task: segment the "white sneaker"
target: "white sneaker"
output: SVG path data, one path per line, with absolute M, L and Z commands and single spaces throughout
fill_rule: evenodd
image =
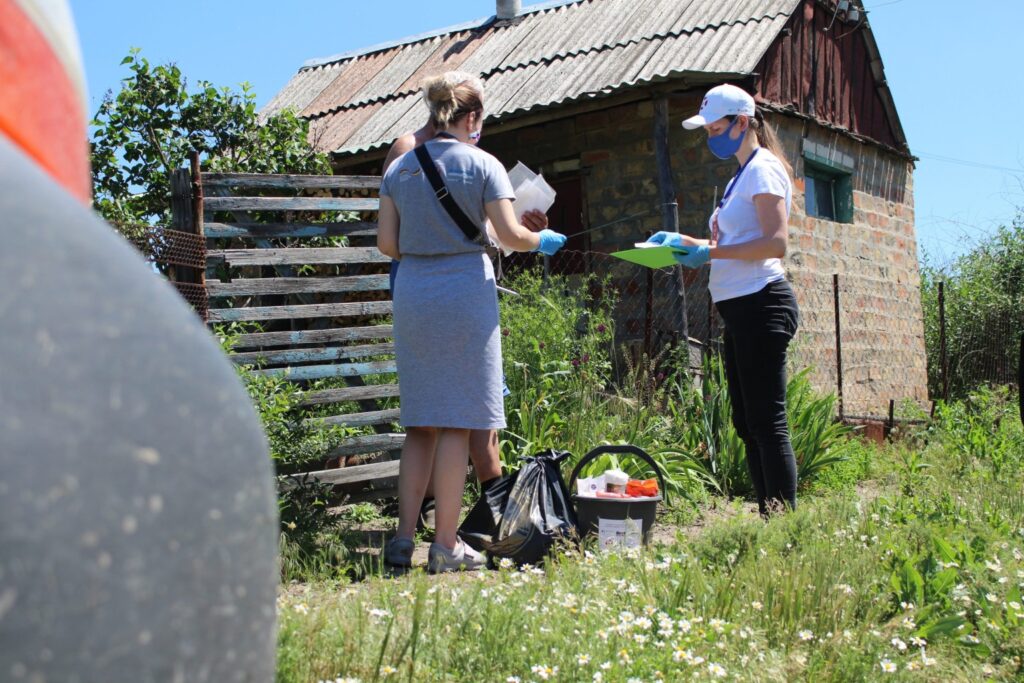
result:
M 476 571 L 486 566 L 486 558 L 460 540 L 453 551 L 437 543 L 432 543 L 429 548 L 428 555 L 428 569 L 432 574 L 456 571 Z

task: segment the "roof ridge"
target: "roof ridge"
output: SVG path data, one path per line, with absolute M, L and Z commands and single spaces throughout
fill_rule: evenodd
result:
M 349 59 L 353 59 L 371 54 L 405 46 L 443 36 L 474 29 L 482 29 L 498 21 L 496 15 L 477 19 L 391 41 L 382 42 L 368 47 L 356 49 L 322 58 L 315 58 L 305 61 L 298 71 L 302 71 L 327 66 Z M 568 5 L 594 1 L 592 0 L 547 0 L 547 1 L 521 8 L 515 17 L 517 18 Z
M 500 73 L 507 73 L 532 66 L 547 65 L 559 60 L 623 48 L 643 42 L 652 42 L 659 39 L 676 38 L 733 26 L 764 21 L 772 21 L 781 16 L 790 16 L 792 12 L 779 11 L 773 14 L 764 14 L 760 16 L 726 20 L 718 24 L 705 24 L 701 26 L 680 28 L 680 30 L 659 32 L 603 44 L 588 46 L 582 49 L 563 52 L 493 68 L 480 74 L 481 78 L 485 80 Z M 310 121 L 346 110 L 359 108 L 379 103 L 385 103 L 404 98 L 417 93 L 419 89 L 407 89 L 379 96 L 352 101 L 308 115 Z

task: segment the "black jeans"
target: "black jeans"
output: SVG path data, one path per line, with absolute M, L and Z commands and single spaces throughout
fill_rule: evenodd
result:
M 788 427 L 785 401 L 786 391 L 786 357 L 788 345 L 799 325 L 799 312 L 795 296 L 788 282 L 781 280 L 767 285 L 757 293 L 718 302 L 716 306 L 725 324 L 723 355 L 735 427 L 745 446 L 748 465 L 761 514 L 766 516 L 773 507 L 783 504 L 796 509 L 797 468 Z

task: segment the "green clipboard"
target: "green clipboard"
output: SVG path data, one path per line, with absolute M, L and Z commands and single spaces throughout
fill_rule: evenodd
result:
M 611 253 L 612 256 L 646 267 L 655 269 L 678 265 L 678 261 L 674 258 L 674 254 L 688 254 L 687 250 L 670 246 L 652 246 L 652 247 L 628 249 Z

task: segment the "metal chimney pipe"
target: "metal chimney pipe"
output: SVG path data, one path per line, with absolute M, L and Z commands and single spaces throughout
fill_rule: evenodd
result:
M 496 18 L 500 20 L 506 20 L 515 18 L 519 13 L 521 9 L 521 0 L 496 0 Z

